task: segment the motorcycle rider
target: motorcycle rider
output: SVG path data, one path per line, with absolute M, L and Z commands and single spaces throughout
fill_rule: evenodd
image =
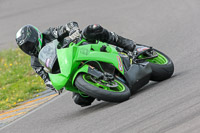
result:
M 39 63 L 38 56 L 40 50 L 48 43 L 56 39 L 60 42 L 64 43 L 66 41 L 65 37 L 69 37 L 71 41 L 72 41 L 81 36 L 90 42 L 95 42 L 93 41 L 97 40 L 111 44 L 125 49 L 126 50 L 133 51 L 135 47 L 135 45 L 134 41 L 128 39 L 118 35 L 117 34 L 113 32 L 109 32 L 109 31 L 98 24 L 94 24 L 87 26 L 81 33 L 77 22 L 70 22 L 65 25 L 54 28 L 51 27 L 44 32 L 42 33 L 34 26 L 29 24 L 24 26 L 17 31 L 16 36 L 16 40 L 17 44 L 20 48 L 22 51 L 31 56 L 31 66 L 39 76 L 43 79 L 45 84 L 48 89 L 55 90 L 50 81 L 48 74 L 44 71 L 44 67 Z M 77 93 L 73 93 L 73 99 L 75 103 L 81 106 L 86 106 L 90 105 L 94 101 L 94 97 L 83 97 L 79 94 Z

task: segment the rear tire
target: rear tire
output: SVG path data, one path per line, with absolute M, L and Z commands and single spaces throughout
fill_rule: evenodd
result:
M 155 51 L 167 59 L 167 63 L 165 64 L 160 64 L 149 62 L 150 65 L 152 69 L 152 73 L 150 79 L 150 80 L 155 81 L 162 81 L 167 79 L 171 77 L 174 71 L 174 65 L 172 61 L 168 56 L 161 52 L 155 49 L 154 49 Z
M 93 81 L 86 80 L 85 76 L 89 75 L 85 73 L 82 73 L 78 75 L 75 81 L 75 85 L 77 88 L 85 93 L 90 96 L 96 98 L 100 100 L 108 101 L 109 102 L 122 102 L 128 100 L 131 95 L 129 88 L 123 83 L 118 80 L 115 79 L 114 81 L 118 84 L 118 86 L 122 88 L 122 90 L 118 91 L 116 91 L 106 90 L 97 86 L 99 85 L 91 82 Z
M 152 69 L 152 73 L 150 79 L 150 80 L 155 81 L 162 81 L 167 79 L 171 77 L 174 71 L 174 65 L 172 61 L 167 55 L 160 51 L 156 49 L 152 49 L 155 50 L 157 52 L 158 56 L 158 57 L 152 59 L 148 59 L 145 61 L 149 62 L 150 65 Z M 139 46 L 149 47 L 149 46 L 141 44 L 136 44 Z

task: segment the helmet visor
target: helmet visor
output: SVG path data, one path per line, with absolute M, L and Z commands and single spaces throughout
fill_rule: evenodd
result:
M 35 29 L 31 29 L 30 26 L 28 29 L 27 27 L 27 32 L 24 44 L 21 46 L 21 49 L 26 53 L 32 56 L 33 55 L 37 56 L 38 50 L 39 41 L 38 40 L 38 33 Z
M 38 51 L 36 47 L 37 47 L 35 43 L 36 43 L 36 42 L 32 42 L 28 41 L 27 43 L 26 41 L 26 44 L 21 46 L 21 49 L 27 54 L 32 56 L 34 56 L 32 55 L 37 56 Z M 37 42 L 37 43 L 38 43 L 39 42 Z

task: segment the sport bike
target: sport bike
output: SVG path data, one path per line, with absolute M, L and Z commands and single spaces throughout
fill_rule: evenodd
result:
M 55 40 L 43 47 L 39 54 L 39 58 L 40 62 L 48 73 L 51 81 L 56 90 L 60 90 L 64 88 L 69 91 L 77 93 L 84 97 L 90 96 L 100 100 L 111 102 L 121 102 L 126 100 L 139 89 L 146 85 L 150 80 L 155 81 L 161 81 L 167 79 L 171 77 L 174 71 L 174 66 L 172 61 L 167 55 L 160 51 L 148 46 L 140 44 L 136 44 L 134 51 L 127 51 L 121 48 L 113 46 L 109 44 L 98 41 L 94 43 L 89 43 L 84 39 L 80 39 L 73 42 L 68 42 L 67 45 L 64 45 Z

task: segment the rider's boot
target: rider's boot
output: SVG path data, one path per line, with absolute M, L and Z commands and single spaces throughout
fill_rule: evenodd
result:
M 75 103 L 81 106 L 82 107 L 88 106 L 92 104 L 91 103 L 96 99 L 94 98 L 89 96 L 85 97 L 82 96 L 78 93 L 73 93 L 72 97 Z
M 107 42 L 108 43 L 112 44 L 119 47 L 126 49 L 124 50 L 133 51 L 135 48 L 135 42 L 134 42 L 131 40 L 118 35 L 117 34 L 113 32 L 109 32 L 109 38 Z
M 108 43 L 125 49 L 125 50 L 132 51 L 134 50 L 135 46 L 135 42 L 131 40 L 118 35 L 116 33 L 112 32 L 110 32 L 106 29 L 105 29 L 101 26 L 97 24 L 93 24 L 95 25 L 90 25 L 86 28 L 84 29 L 83 34 L 84 37 L 89 40 L 100 40 L 100 41 Z

